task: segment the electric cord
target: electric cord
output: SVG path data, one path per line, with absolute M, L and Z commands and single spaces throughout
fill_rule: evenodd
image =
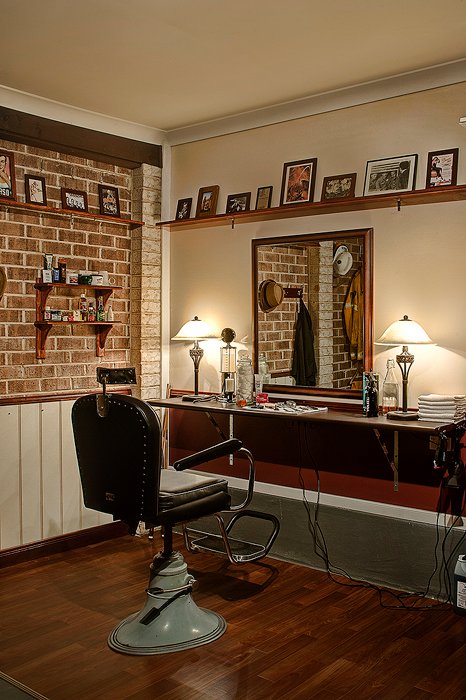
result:
M 438 568 L 437 548 L 440 540 L 440 533 L 437 516 L 437 538 L 434 552 L 435 562 L 435 567 L 430 577 L 425 592 L 402 592 L 398 593 L 385 587 L 355 578 L 342 568 L 334 565 L 330 559 L 325 537 L 319 522 L 320 496 L 321 492 L 320 483 L 320 473 L 311 451 L 308 438 L 309 424 L 298 427 L 298 439 L 300 459 L 298 470 L 298 477 L 303 497 L 303 502 L 307 515 L 308 529 L 312 537 L 314 548 L 314 553 L 323 561 L 327 575 L 331 580 L 339 585 L 355 588 L 371 589 L 378 594 L 380 606 L 384 608 L 412 610 L 431 610 L 435 609 L 450 610 L 451 590 L 446 600 L 438 600 L 428 605 L 420 605 L 416 603 L 427 597 L 432 580 Z M 303 441 L 306 447 L 306 451 L 312 465 L 317 484 L 315 510 L 312 518 L 311 506 L 306 495 L 306 489 L 302 473 L 303 451 Z M 450 562 L 452 557 L 462 542 L 466 535 L 464 534 L 447 560 L 445 560 L 445 541 L 453 526 L 451 525 L 442 542 L 442 562 Z M 387 604 L 384 600 L 384 595 L 392 596 L 399 604 Z M 337 580 L 334 575 L 341 575 L 351 583 L 347 583 Z M 302 430 L 304 430 L 304 442 L 302 436 Z M 406 603 L 413 598 L 411 604 Z M 440 597 L 441 589 L 438 595 Z

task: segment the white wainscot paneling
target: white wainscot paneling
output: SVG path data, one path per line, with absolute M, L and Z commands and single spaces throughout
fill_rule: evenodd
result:
M 0 497 L 0 549 L 6 549 L 95 526 L 113 521 L 110 516 L 86 509 L 83 505 L 71 423 L 71 412 L 73 401 L 51 402 L 0 407 L 1 482 Z

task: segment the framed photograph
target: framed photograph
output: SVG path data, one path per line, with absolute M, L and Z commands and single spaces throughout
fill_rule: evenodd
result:
M 110 185 L 98 184 L 100 213 L 104 215 L 115 217 L 120 217 L 120 208 L 119 197 L 117 188 Z
M 227 196 L 226 213 L 232 213 L 244 211 L 248 211 L 250 208 L 250 199 L 251 195 L 250 191 L 245 193 L 233 194 Z
M 273 186 L 265 186 L 263 187 L 259 187 L 257 191 L 256 202 L 256 207 L 255 205 L 256 210 L 270 208 L 272 198 Z
M 175 219 L 179 220 L 180 219 L 188 219 L 190 216 L 192 204 L 192 198 L 186 198 L 178 200 L 176 212 Z
M 356 173 L 347 174 L 325 177 L 323 183 L 321 201 L 349 198 L 353 198 L 355 194 Z
M 218 196 L 219 192 L 219 185 L 214 185 L 212 186 L 204 187 L 199 190 L 196 211 L 196 218 L 201 217 L 208 217 L 216 214 Z
M 62 208 L 67 210 L 84 212 L 88 212 L 88 204 L 86 192 L 62 187 L 61 190 Z
M 282 205 L 312 202 L 313 200 L 317 162 L 317 158 L 308 158 L 310 159 L 285 163 L 283 167 L 283 172 L 280 203 Z
M 458 148 L 429 152 L 427 159 L 426 188 L 449 185 L 457 185 L 457 179 L 458 157 L 459 152 Z
M 14 154 L 8 151 L 0 150 L 0 198 L 14 200 L 16 196 L 15 170 L 14 159 Z
M 413 190 L 415 185 L 415 178 L 417 162 L 417 155 L 406 155 L 367 162 L 363 195 L 366 196 L 371 195 L 397 193 Z
M 26 202 L 31 203 L 47 206 L 46 191 L 46 186 L 45 177 L 33 175 L 25 175 L 25 192 Z

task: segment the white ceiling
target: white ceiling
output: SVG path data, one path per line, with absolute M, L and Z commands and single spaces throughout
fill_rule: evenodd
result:
M 376 0 L 234 0 L 39 0 L 0 0 L 2 58 L 0 62 L 0 85 L 85 110 L 168 131 L 345 88 L 463 59 L 466 55 L 466 0 L 391 0 L 387 3 Z

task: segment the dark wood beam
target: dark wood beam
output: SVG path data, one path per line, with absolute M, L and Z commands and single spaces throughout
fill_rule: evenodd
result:
M 83 157 L 132 169 L 139 167 L 142 162 L 162 168 L 162 146 L 117 136 L 48 119 L 0 106 L 0 138 L 23 144 Z

